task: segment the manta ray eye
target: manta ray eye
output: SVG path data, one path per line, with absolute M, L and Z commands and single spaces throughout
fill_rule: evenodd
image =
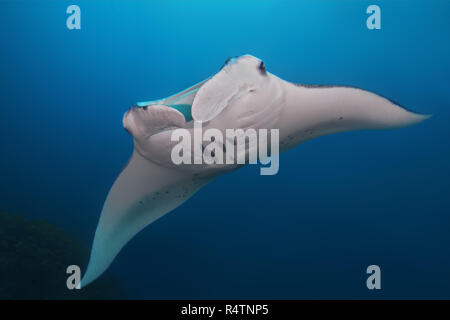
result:
M 263 61 L 261 61 L 258 67 L 259 70 L 262 75 L 266 75 L 266 69 Z

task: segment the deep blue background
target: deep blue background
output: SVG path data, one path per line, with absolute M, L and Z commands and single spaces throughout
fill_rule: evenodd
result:
M 90 246 L 104 199 L 111 185 L 131 154 L 132 141 L 121 125 L 122 114 L 136 101 L 161 98 L 195 83 L 216 72 L 227 57 L 249 53 L 263 59 L 269 71 L 287 80 L 302 83 L 348 84 L 374 91 L 392 99 L 413 110 L 434 115 L 430 120 L 415 126 L 398 130 L 351 132 L 317 138 L 281 155 L 279 175 L 261 177 L 257 166 L 250 166 L 221 177 L 193 196 L 188 202 L 148 227 L 131 241 L 119 255 L 110 269 L 132 298 L 450 298 L 450 125 L 450 44 L 450 1 L 278 1 L 0 1 L 0 209 L 49 220 L 75 235 L 86 248 Z M 367 291 L 365 268 L 371 264 L 380 265 L 382 272 L 382 291 Z M 67 6 L 74 3 L 82 8 L 82 30 L 68 30 L 65 23 Z M 366 28 L 366 7 L 377 3 L 382 9 L 382 29 L 371 31 Z

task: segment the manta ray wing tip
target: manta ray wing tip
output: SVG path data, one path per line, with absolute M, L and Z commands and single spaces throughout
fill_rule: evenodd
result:
M 411 115 L 411 118 L 410 123 L 406 124 L 408 125 L 412 125 L 420 123 L 432 117 L 434 115 L 430 114 L 423 114 L 410 111 Z

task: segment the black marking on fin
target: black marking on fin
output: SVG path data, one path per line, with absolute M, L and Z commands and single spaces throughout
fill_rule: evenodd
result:
M 228 58 L 227 58 L 223 65 L 220 67 L 220 70 L 224 68 L 233 58 L 237 59 L 239 57 L 237 56 L 232 56 Z
M 261 61 L 258 67 L 259 72 L 264 76 L 268 75 L 267 74 L 265 66 L 263 61 Z

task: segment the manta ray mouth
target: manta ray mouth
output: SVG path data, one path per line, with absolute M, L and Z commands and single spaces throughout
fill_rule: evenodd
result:
M 207 79 L 194 85 L 182 91 L 165 98 L 153 101 L 137 102 L 135 106 L 138 107 L 150 107 L 156 105 L 163 105 L 175 109 L 181 113 L 185 118 L 186 122 L 192 121 L 193 119 L 191 111 L 193 103 L 198 91 L 205 83 L 212 78 Z

